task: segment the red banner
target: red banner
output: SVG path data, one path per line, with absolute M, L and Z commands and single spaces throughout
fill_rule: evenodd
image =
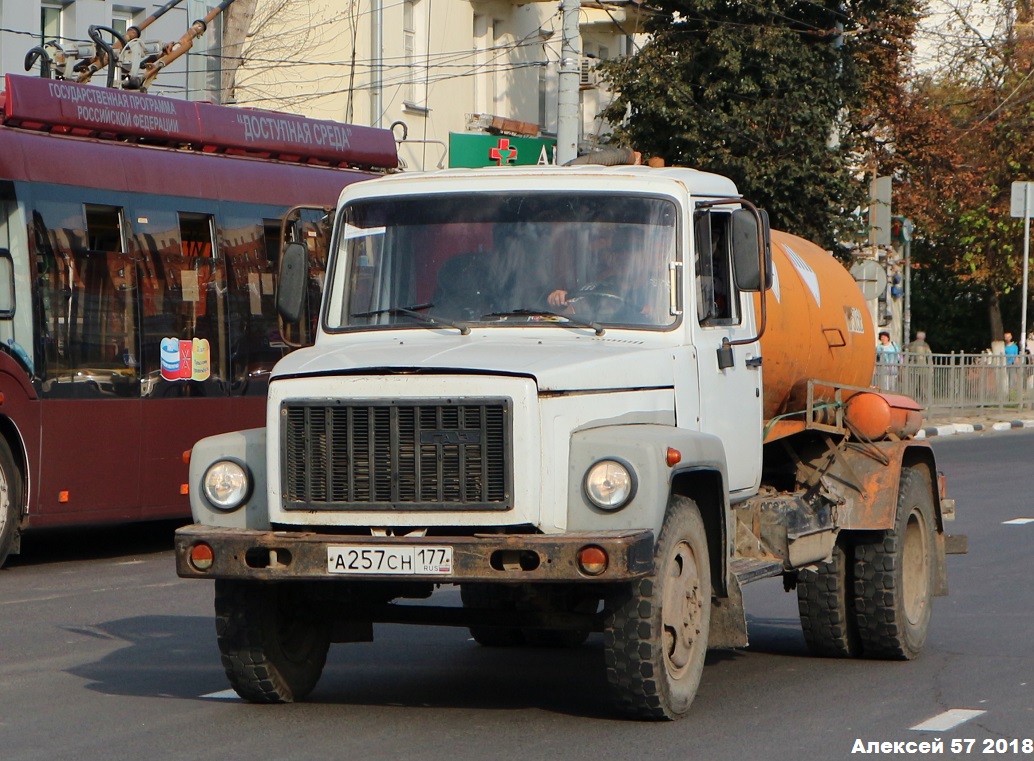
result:
M 5 125 L 49 129 L 56 132 L 75 131 L 102 136 L 111 134 L 176 145 L 187 144 L 206 150 L 230 150 L 300 161 L 314 159 L 334 164 L 396 169 L 398 162 L 394 137 L 389 130 L 305 118 L 291 114 L 213 105 L 90 85 L 8 74 L 2 119 Z

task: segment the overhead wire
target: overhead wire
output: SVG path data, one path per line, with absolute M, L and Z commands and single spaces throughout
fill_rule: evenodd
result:
M 495 45 L 482 49 L 491 56 L 478 65 L 468 62 L 474 51 L 467 49 L 430 52 L 429 37 L 422 64 L 425 88 L 443 81 L 486 73 L 495 74 L 548 65 L 549 47 L 534 39 L 558 14 L 554 14 L 542 21 L 537 28 L 520 38 L 503 45 Z M 353 72 L 372 70 L 374 63 L 368 60 L 314 60 L 303 58 L 284 60 L 244 54 L 249 64 L 274 66 L 281 69 L 308 67 L 316 65 L 332 68 L 343 67 Z M 920 42 L 927 41 L 937 44 L 957 43 L 962 45 L 975 39 L 971 31 L 952 30 L 950 22 L 947 29 L 920 25 L 913 36 Z M 253 102 L 269 99 L 281 102 L 302 102 L 355 90 L 368 90 L 370 85 L 353 86 L 306 93 L 300 97 L 277 95 L 243 99 L 239 102 Z M 240 55 L 229 57 L 210 51 L 196 51 L 189 55 L 213 61 L 231 60 L 235 65 L 210 67 L 210 73 L 218 73 L 228 69 L 239 71 Z M 782 19 L 815 31 L 824 31 L 821 27 L 748 1 L 743 3 L 776 19 Z M 705 19 L 699 16 L 683 15 L 687 20 L 706 21 L 713 26 L 737 26 L 746 30 L 754 30 L 771 26 L 760 24 L 755 25 L 721 19 Z M 507 60 L 513 53 L 540 46 L 544 48 L 543 60 L 531 62 L 512 62 Z M 419 74 L 411 65 L 382 84 L 386 87 L 395 87 L 403 85 Z M 165 81 L 156 81 L 151 90 L 165 90 L 196 94 L 200 91 Z M 622 26 L 604 2 L 600 5 L 611 20 L 640 53 L 642 48 Z M 799 0 L 832 15 L 847 18 L 846 14 L 814 0 Z M 935 54 L 925 55 L 918 50 L 913 52 L 913 59 L 923 63 L 943 56 L 943 48 Z M 1 27 L 0 32 L 38 39 L 40 33 Z M 350 4 L 351 19 L 353 25 L 373 11 L 367 10 L 354 11 L 358 4 Z M 266 83 L 266 89 L 310 81 L 285 79 L 278 83 Z M 400 57 L 382 58 L 382 65 L 398 70 Z M 990 118 L 1014 97 L 1015 92 L 984 118 Z M 72 38 L 59 37 L 60 42 L 85 42 Z M 401 0 L 386 7 L 394 8 L 402 4 Z M 443 72 L 437 75 L 430 74 L 432 68 Z M 257 88 L 259 84 L 254 82 L 248 87 Z M 1028 76 L 1017 88 L 1026 83 Z

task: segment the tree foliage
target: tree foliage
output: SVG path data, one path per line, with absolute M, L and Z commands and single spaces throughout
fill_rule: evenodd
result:
M 962 290 L 982 295 L 986 315 L 980 345 L 1001 337 L 1005 328 L 1019 334 L 1020 288 L 1022 277 L 1022 221 L 1010 217 L 1011 186 L 1014 181 L 1034 179 L 1034 146 L 1029 137 L 1029 123 L 1034 114 L 1034 88 L 1031 83 L 1031 40 L 1016 36 L 1008 27 L 998 33 L 976 37 L 968 54 L 963 50 L 948 58 L 945 66 L 926 77 L 915 79 L 886 118 L 892 128 L 893 140 L 887 143 L 882 162 L 895 179 L 896 203 L 899 211 L 913 219 L 917 231 L 916 260 L 922 268 L 953 275 Z M 929 320 L 939 319 L 934 304 Z
M 750 3 L 725 0 L 658 1 L 652 4 L 658 11 L 646 24 L 652 38 L 635 55 L 606 67 L 606 75 L 620 94 L 604 116 L 619 125 L 614 137 L 668 163 L 686 165 L 730 176 L 744 194 L 768 210 L 775 225 L 832 247 L 851 225 L 850 212 L 864 203 L 866 183 L 859 181 L 859 172 L 882 137 L 879 115 L 898 94 L 917 12 L 914 0 L 759 0 Z

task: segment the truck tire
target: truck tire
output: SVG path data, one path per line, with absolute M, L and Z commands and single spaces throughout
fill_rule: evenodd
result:
M 816 568 L 801 570 L 798 575 L 797 588 L 800 621 L 806 643 L 813 654 L 824 657 L 840 658 L 857 657 L 860 653 L 853 584 L 854 562 L 853 548 L 842 538 L 835 544 L 830 562 L 816 564 Z
M 688 711 L 698 688 L 708 644 L 712 592 L 706 531 L 696 503 L 686 497 L 672 497 L 654 553 L 654 569 L 650 576 L 622 586 L 608 601 L 604 625 L 604 648 L 608 681 L 620 712 L 632 718 L 661 720 L 678 718 Z
M 223 664 L 232 688 L 245 700 L 256 703 L 286 703 L 302 699 L 314 689 L 322 673 L 330 643 L 330 623 L 307 615 L 311 608 L 297 592 L 297 585 L 225 580 L 216 580 L 215 605 L 217 638 Z
M 926 468 L 904 467 L 902 473 L 895 527 L 879 534 L 873 541 L 857 544 L 855 554 L 855 603 L 859 636 L 863 654 L 873 658 L 911 660 L 918 656 L 926 640 L 931 613 L 935 557 L 934 550 L 935 517 L 930 477 Z
M 464 608 L 499 611 L 506 610 L 516 610 L 516 589 L 500 585 L 476 583 L 460 584 L 461 600 Z M 469 630 L 471 636 L 478 644 L 488 647 L 514 647 L 526 644 L 521 628 L 513 627 L 471 626 Z
M 21 471 L 16 464 L 7 441 L 0 436 L 0 568 L 4 565 L 16 538 L 22 513 L 23 492 Z

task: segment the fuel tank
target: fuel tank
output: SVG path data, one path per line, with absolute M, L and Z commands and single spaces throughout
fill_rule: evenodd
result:
M 807 383 L 809 379 L 863 387 L 871 386 L 875 360 L 875 334 L 868 308 L 861 291 L 847 269 L 829 253 L 805 239 L 780 231 L 772 231 L 773 284 L 767 295 L 767 327 L 762 338 L 764 413 L 766 422 L 779 415 L 801 411 L 806 407 Z M 816 391 L 818 399 L 830 390 L 819 387 Z

